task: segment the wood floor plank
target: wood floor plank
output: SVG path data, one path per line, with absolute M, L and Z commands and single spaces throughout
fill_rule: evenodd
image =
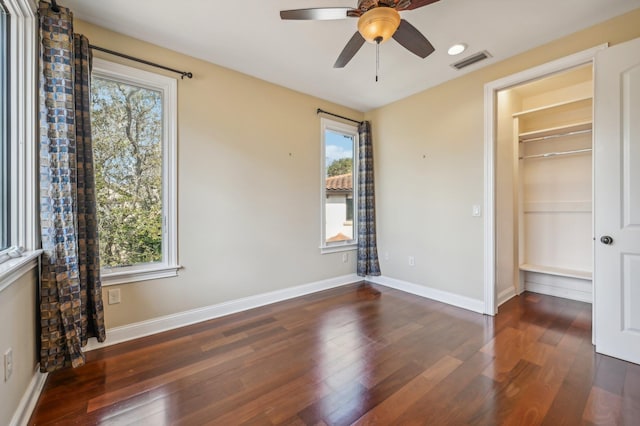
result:
M 508 416 L 504 419 L 504 424 L 540 424 L 544 419 L 559 391 L 566 376 L 574 362 L 575 355 L 570 354 L 566 354 L 553 351 L 542 365 L 537 376 L 524 383 L 522 388 L 519 393 L 519 402 L 514 404 L 514 408 Z
M 314 383 L 315 386 L 307 386 L 309 382 L 313 382 L 313 377 L 310 375 L 305 375 L 301 379 L 284 384 L 276 388 L 271 392 L 263 394 L 259 397 L 241 406 L 234 410 L 229 410 L 223 415 L 207 423 L 212 425 L 221 424 L 241 424 L 250 420 L 263 413 L 270 424 L 272 417 L 279 421 L 283 421 L 289 418 L 296 413 L 296 402 L 304 406 L 310 404 L 331 394 L 332 390 L 329 386 L 322 383 Z M 288 403 L 294 403 L 293 407 L 289 406 Z M 282 400 L 282 404 L 277 402 Z
M 594 379 L 594 385 L 613 394 L 621 395 L 624 387 L 628 362 L 609 357 L 602 357 L 597 360 L 596 367 L 596 373 Z
M 271 324 L 277 321 L 274 317 L 271 317 L 266 318 L 251 322 L 238 327 L 233 328 L 222 333 L 225 336 L 230 336 L 238 333 L 252 330 L 262 326 Z
M 621 424 L 621 415 L 622 401 L 619 395 L 614 394 L 598 387 L 594 386 L 592 388 L 583 413 L 583 420 L 594 424 L 609 425 L 616 425 Z
M 486 376 L 497 381 L 503 381 L 510 376 L 510 373 L 523 358 L 529 343 L 525 338 L 524 333 L 520 330 L 512 328 L 506 328 L 479 351 L 489 354 L 494 357 L 494 361 L 487 366 L 483 373 Z
M 418 424 L 435 424 L 434 419 L 446 413 L 451 412 L 453 407 L 457 410 L 469 401 L 461 401 L 457 400 L 453 403 L 455 396 L 468 387 L 470 383 L 477 379 L 480 374 L 492 360 L 492 356 L 482 352 L 476 352 L 472 357 L 462 364 L 440 382 L 437 387 L 433 388 L 411 405 L 407 409 L 397 420 L 398 424 L 416 424 L 416 420 L 419 420 Z M 447 408 L 450 403 L 451 407 Z M 487 381 L 491 380 L 486 378 Z
M 496 317 L 485 316 L 383 287 L 378 289 L 356 283 L 93 351 L 87 354 L 87 366 L 50 374 L 29 423 L 33 425 L 298 425 L 487 425 L 510 424 L 545 425 L 634 424 L 640 416 L 640 366 L 594 353 L 591 341 L 591 305 L 526 292 L 502 305 Z
M 228 359 L 243 355 L 252 352 L 252 349 L 248 347 L 239 347 L 231 350 L 216 357 L 212 357 L 191 365 L 152 378 L 144 381 L 138 382 L 130 386 L 124 387 L 115 391 L 109 392 L 88 401 L 87 412 L 91 412 L 100 408 L 116 404 L 123 400 L 166 384 L 186 376 L 195 375 L 209 368 L 213 367 L 222 363 Z
M 459 386 L 453 389 L 453 393 L 446 398 L 438 397 L 444 400 L 445 404 L 443 408 L 431 414 L 430 421 L 434 424 L 500 424 L 500 420 L 507 415 L 512 406 L 510 402 L 516 399 L 521 390 L 522 384 L 535 375 L 538 367 L 521 359 L 509 372 L 510 379 L 499 383 L 483 374 L 477 374 L 463 387 Z M 455 410 L 447 409 L 451 401 L 458 401 L 459 407 Z
M 413 404 L 421 397 L 427 393 L 436 386 L 453 371 L 464 362 L 450 356 L 444 356 L 430 368 L 426 370 L 420 375 L 410 381 L 388 398 L 358 419 L 354 424 L 359 425 L 392 424 Z
M 640 418 L 640 365 L 628 365 L 622 396 L 622 424 L 631 424 L 638 421 Z

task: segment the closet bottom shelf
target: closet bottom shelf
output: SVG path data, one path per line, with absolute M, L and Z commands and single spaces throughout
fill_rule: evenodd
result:
M 592 272 L 589 271 L 560 268 L 556 267 L 539 265 L 527 264 L 523 264 L 518 268 L 522 271 L 533 272 L 565 277 L 575 278 L 579 279 L 592 280 Z

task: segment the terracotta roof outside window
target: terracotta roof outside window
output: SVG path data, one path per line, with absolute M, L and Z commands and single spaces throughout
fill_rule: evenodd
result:
M 353 186 L 352 179 L 352 175 L 352 173 L 345 174 L 329 177 L 326 180 L 326 191 L 352 191 Z
M 347 241 L 351 240 L 351 238 L 341 233 L 339 233 L 334 236 L 330 238 L 327 239 L 326 242 L 330 242 Z

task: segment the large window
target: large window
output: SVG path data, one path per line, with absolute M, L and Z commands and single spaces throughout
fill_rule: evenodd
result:
M 105 283 L 119 283 L 175 275 L 177 269 L 176 250 L 175 147 L 176 79 L 96 59 L 94 63 L 91 82 L 91 115 L 96 181 L 96 191 L 101 263 Z
M 328 119 L 322 117 L 321 121 L 322 135 L 322 169 L 321 183 L 322 215 L 321 248 L 323 252 L 328 252 L 351 249 L 357 244 L 357 225 L 356 221 L 357 179 L 358 134 L 357 127 Z
M 36 258 L 39 254 L 39 233 L 36 220 L 38 215 L 37 202 L 37 109 L 37 23 L 36 2 L 29 0 L 0 0 L 0 291 L 13 283 L 16 276 L 34 267 Z

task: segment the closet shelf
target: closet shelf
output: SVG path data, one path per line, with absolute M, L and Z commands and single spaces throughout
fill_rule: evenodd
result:
M 540 273 L 557 276 L 581 279 L 588 280 L 592 280 L 592 272 L 589 271 L 560 268 L 556 267 L 539 265 L 527 264 L 521 264 L 519 268 L 522 271 Z
M 568 151 L 552 152 L 545 153 L 541 154 L 537 154 L 519 157 L 520 160 L 536 158 L 549 158 L 559 156 L 570 155 L 582 153 L 592 152 L 592 148 L 586 148 L 584 149 L 580 149 Z
M 585 96 L 581 97 L 536 108 L 529 109 L 512 114 L 513 118 L 520 117 L 537 114 L 540 113 L 545 114 L 551 112 L 555 112 L 559 110 L 570 109 L 578 107 L 580 103 L 585 103 L 583 104 L 588 105 L 592 103 L 592 96 Z
M 535 140 L 539 140 L 564 136 L 570 136 L 575 134 L 584 133 L 592 131 L 592 121 L 585 121 L 581 122 L 566 125 L 532 131 L 518 134 L 520 142 L 532 142 Z

